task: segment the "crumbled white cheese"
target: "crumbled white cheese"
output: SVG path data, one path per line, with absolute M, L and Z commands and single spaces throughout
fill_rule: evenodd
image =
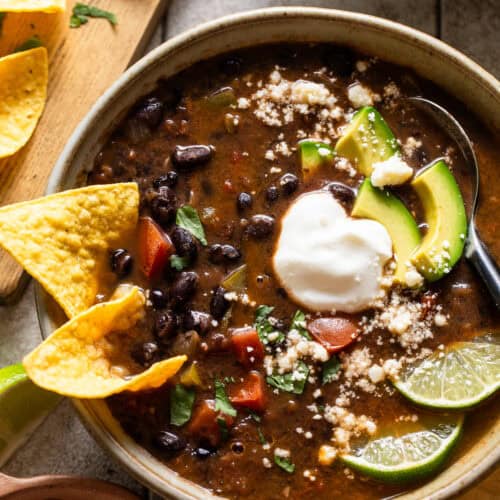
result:
M 436 313 L 434 317 L 434 322 L 436 326 L 441 327 L 445 326 L 448 323 L 447 318 L 444 314 L 440 313 Z
M 369 63 L 367 61 L 363 60 L 360 60 L 356 62 L 356 67 L 357 71 L 361 72 L 365 72 L 368 68 L 369 67 Z
M 237 103 L 238 108 L 241 109 L 248 109 L 250 106 L 250 100 L 246 98 L 240 97 L 242 98 L 238 98 Z
M 290 451 L 286 449 L 279 448 L 275 448 L 274 453 L 275 456 L 282 458 L 286 458 L 290 457 Z
M 413 173 L 413 169 L 397 154 L 396 154 L 386 160 L 381 162 L 377 162 L 373 164 L 373 171 L 371 175 L 371 181 L 374 186 L 379 187 L 383 187 L 387 185 L 398 185 L 404 183 L 412 177 Z
M 297 80 L 291 84 L 291 101 L 296 104 L 322 105 L 333 104 L 337 101 L 331 94 L 324 84 L 303 80 Z M 331 101 L 332 96 L 334 100 Z
M 352 104 L 355 108 L 359 108 L 365 106 L 370 106 L 374 103 L 372 94 L 370 90 L 366 87 L 358 83 L 357 83 L 350 86 L 348 90 L 348 98 Z
M 415 268 L 411 267 L 406 271 L 405 276 L 405 281 L 407 285 L 411 288 L 413 288 L 420 287 L 423 283 L 424 279 L 423 277 Z
M 270 460 L 266 457 L 265 456 L 262 460 L 262 463 L 265 468 L 271 468 L 272 466 L 272 464 Z
M 385 373 L 382 367 L 377 364 L 373 364 L 369 369 L 368 372 L 368 376 L 372 383 L 376 384 L 382 382 L 385 378 Z

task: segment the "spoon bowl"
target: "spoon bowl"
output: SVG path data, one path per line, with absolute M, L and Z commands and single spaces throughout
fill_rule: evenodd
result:
M 475 222 L 475 216 L 479 199 L 479 167 L 472 143 L 464 129 L 455 117 L 444 108 L 433 101 L 420 97 L 409 97 L 409 101 L 432 117 L 437 124 L 454 140 L 466 161 L 468 167 L 473 188 L 473 195 L 469 213 L 468 233 L 465 244 L 465 256 L 475 268 L 488 289 L 496 306 L 500 309 L 500 273 L 497 264 L 478 235 Z

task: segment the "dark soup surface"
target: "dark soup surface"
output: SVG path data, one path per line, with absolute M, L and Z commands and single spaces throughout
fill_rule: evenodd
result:
M 463 394 L 455 381 L 464 365 L 482 378 L 483 354 L 464 354 L 457 366 L 440 362 L 457 343 L 479 338 L 487 354 L 498 326 L 498 315 L 482 283 L 462 256 L 471 188 L 466 167 L 455 145 L 431 119 L 404 98 L 421 94 L 442 104 L 456 115 L 473 139 L 481 166 L 482 194 L 478 230 L 494 255 L 500 256 L 500 243 L 497 238 L 499 205 L 496 138 L 460 104 L 408 70 L 334 45 L 296 45 L 259 46 L 204 61 L 163 82 L 131 110 L 101 150 L 87 179 L 88 184 L 137 181 L 142 195 L 137 239 L 111 252 L 110 264 L 118 282 L 141 285 L 148 299 L 146 315 L 120 348 L 131 356 L 129 371 L 134 374 L 172 355 L 185 354 L 189 359 L 172 381 L 154 391 L 120 394 L 107 399 L 112 412 L 129 434 L 172 469 L 215 493 L 232 498 L 383 498 L 412 488 L 439 471 L 437 464 L 450 463 L 480 435 L 482 422 L 498 410 L 491 398 L 476 412 L 466 412 L 462 440 L 449 457 L 455 430 L 462 425 L 457 413 L 446 414 L 446 400 L 470 407 L 473 389 Z M 393 382 L 408 379 L 411 369 L 430 356 L 436 370 L 411 386 L 396 388 Z M 369 443 L 382 438 L 386 440 L 368 457 Z M 495 390 L 484 389 L 473 403 L 480 403 Z M 428 456 L 432 462 L 423 473 L 418 461 Z M 495 384 L 484 374 L 485 388 Z

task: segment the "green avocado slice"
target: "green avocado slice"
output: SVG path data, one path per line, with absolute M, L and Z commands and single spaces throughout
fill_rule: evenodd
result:
M 377 162 L 385 161 L 400 151 L 396 138 L 387 124 L 381 115 L 374 107 L 366 106 L 357 111 L 334 148 L 337 155 L 344 157 L 351 161 L 358 171 L 367 177 L 371 175 L 373 169 L 372 165 Z
M 412 262 L 420 273 L 429 281 L 435 281 L 448 274 L 459 259 L 463 252 L 467 230 L 467 219 L 463 199 L 458 185 L 454 177 L 444 160 L 439 159 L 420 172 L 411 183 L 419 197 L 423 207 L 428 228 L 427 232 L 421 244 L 411 257 Z
M 406 284 L 405 276 L 407 271 L 410 256 L 420 244 L 421 236 L 415 220 L 401 200 L 387 191 L 373 187 L 369 179 L 365 179 L 358 191 L 351 215 L 355 217 L 361 217 L 375 220 L 385 226 L 393 243 L 393 250 L 397 260 L 397 266 L 394 275 L 395 283 Z
M 319 168 L 325 165 L 333 165 L 334 152 L 330 145 L 323 142 L 310 139 L 306 139 L 299 142 L 299 151 L 301 167 L 304 177 L 306 178 L 310 175 L 315 173 Z

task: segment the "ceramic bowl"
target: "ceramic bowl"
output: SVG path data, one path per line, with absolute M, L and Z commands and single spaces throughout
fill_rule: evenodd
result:
M 91 167 L 94 158 L 107 136 L 129 107 L 140 97 L 152 89 L 159 77 L 168 77 L 198 61 L 226 51 L 269 42 L 332 42 L 349 45 L 354 48 L 400 65 L 407 66 L 436 83 L 476 112 L 490 128 L 500 130 L 500 83 L 483 69 L 465 56 L 437 39 L 408 27 L 372 16 L 327 9 L 285 7 L 265 9 L 228 16 L 192 29 L 166 42 L 138 62 L 122 75 L 97 102 L 73 134 L 58 161 L 49 180 L 47 194 L 74 187 L 82 171 Z M 132 475 L 158 493 L 180 499 L 209 498 L 209 493 L 199 486 L 177 475 L 131 439 L 121 428 L 111 415 L 103 401 L 79 400 L 74 403 L 84 422 L 99 443 Z M 441 499 L 458 493 L 492 468 L 500 457 L 500 418 L 495 423 L 484 428 L 480 439 L 439 475 L 420 488 L 402 495 L 405 500 L 426 498 Z M 44 336 L 48 335 L 55 325 L 50 310 L 50 301 L 39 287 L 37 293 L 37 300 L 40 323 Z

